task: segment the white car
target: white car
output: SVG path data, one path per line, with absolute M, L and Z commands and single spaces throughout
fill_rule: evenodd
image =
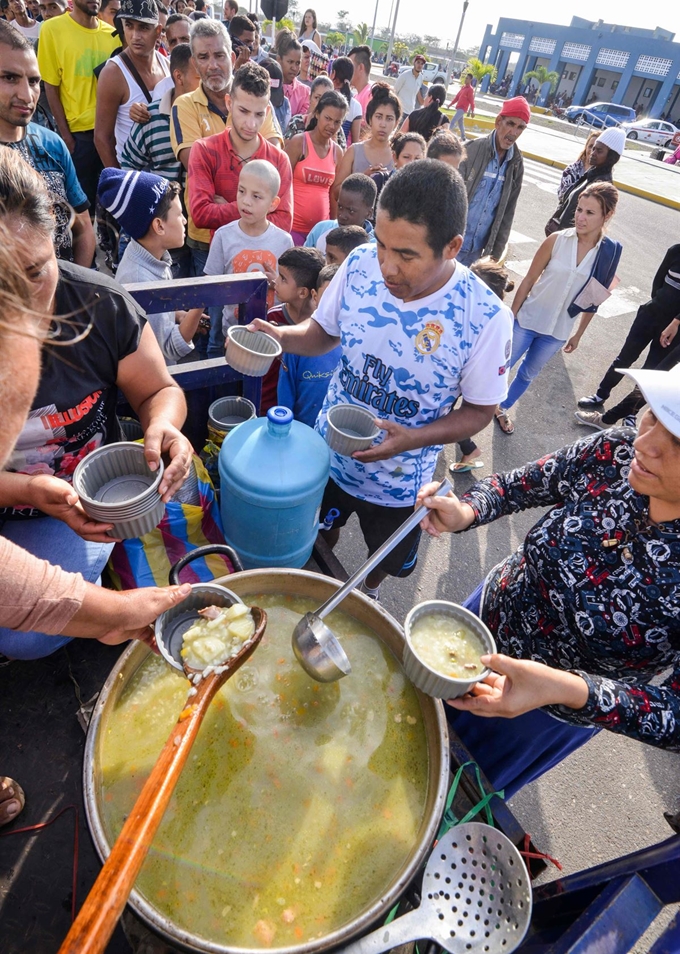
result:
M 624 123 L 620 126 L 624 131 L 627 139 L 663 146 L 670 149 L 674 138 L 679 135 L 679 131 L 672 123 L 661 120 L 652 120 L 648 119 L 629 123 Z
M 440 67 L 436 64 L 427 62 L 421 73 L 421 78 L 424 83 L 438 83 L 445 84 L 446 76 L 446 70 Z M 399 73 L 402 73 L 413 68 L 411 64 L 400 67 Z

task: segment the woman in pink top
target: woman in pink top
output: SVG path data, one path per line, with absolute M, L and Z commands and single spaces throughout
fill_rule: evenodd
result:
M 466 77 L 465 83 L 454 97 L 449 104 L 449 108 L 456 105 L 456 111 L 450 123 L 450 128 L 452 132 L 457 123 L 460 131 L 460 137 L 462 142 L 466 142 L 464 122 L 464 116 L 469 110 L 474 115 L 475 98 L 474 93 L 474 89 L 472 85 L 473 75 L 469 72 Z
M 296 245 L 303 245 L 309 231 L 319 222 L 330 218 L 330 189 L 335 178 L 336 167 L 344 152 L 334 140 L 347 112 L 347 102 L 338 91 L 328 91 L 321 97 L 307 131 L 296 135 L 285 144 L 285 150 L 290 160 L 293 174 L 294 217 L 291 235 Z
M 307 113 L 311 88 L 298 80 L 301 68 L 302 46 L 293 33 L 288 30 L 282 30 L 277 36 L 275 49 L 283 75 L 284 94 L 290 103 L 292 116 Z

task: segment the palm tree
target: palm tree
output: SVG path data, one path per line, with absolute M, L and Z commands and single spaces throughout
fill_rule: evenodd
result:
M 539 92 L 546 83 L 550 84 L 549 93 L 552 93 L 556 88 L 559 78 L 559 74 L 555 71 L 549 71 L 545 66 L 541 65 L 526 73 L 523 78 L 523 83 L 527 84 L 533 79 L 537 81 Z
M 353 36 L 355 41 L 356 46 L 366 45 L 368 42 L 370 31 L 368 24 L 364 22 L 365 23 L 359 23 L 353 32 Z
M 487 74 L 490 78 L 490 83 L 495 81 L 497 73 L 497 68 L 492 64 L 484 64 L 478 57 L 470 57 L 463 72 L 472 74 L 477 81 L 477 88 Z M 461 83 L 462 81 L 462 73 L 461 75 Z
M 396 40 L 393 46 L 393 55 L 396 59 L 400 60 L 409 53 L 408 47 L 406 43 L 401 40 Z

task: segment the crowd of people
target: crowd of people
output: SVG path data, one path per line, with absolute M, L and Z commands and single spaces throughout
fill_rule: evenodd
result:
M 495 633 L 502 654 L 491 659 L 495 675 L 455 706 L 455 727 L 495 783 L 512 793 L 603 727 L 670 748 L 680 746 L 680 675 L 676 613 L 680 564 L 680 391 L 676 363 L 680 353 L 680 245 L 670 249 L 625 343 L 594 395 L 583 398 L 576 419 L 599 432 L 513 473 L 485 478 L 462 497 L 432 498 L 432 479 L 442 445 L 458 443 L 462 454 L 453 474 L 481 467 L 473 437 L 494 420 L 507 436 L 515 429 L 508 412 L 557 350 L 572 353 L 615 282 L 622 246 L 606 234 L 618 206 L 612 171 L 624 148 L 623 131 L 610 128 L 592 137 L 567 171 L 543 241 L 509 308 L 502 299 L 513 286 L 501 264 L 522 190 L 524 165 L 518 142 L 532 115 L 524 97 L 506 98 L 489 134 L 465 142 L 464 114 L 475 109 L 472 79 L 464 78 L 449 128 L 443 86 L 421 87 L 422 56 L 392 86 L 370 80 L 371 50 L 362 45 L 332 59 L 322 45 L 314 10 L 306 10 L 298 34 L 282 29 L 266 51 L 259 21 L 228 0 L 221 21 L 203 0 L 77 0 L 40 3 L 39 30 L 26 23 L 25 0 L 10 0 L 15 20 L 0 22 L 0 291 L 4 298 L 0 384 L 6 414 L 0 427 L 0 547 L 2 551 L 0 652 L 12 660 L 46 656 L 75 635 L 106 639 L 149 638 L 152 619 L 186 594 L 183 587 L 115 593 L 97 585 L 112 548 L 111 526 L 87 519 L 70 482 L 76 464 L 96 447 L 121 439 L 115 399 L 120 389 L 141 422 L 149 465 L 168 455 L 161 491 L 168 501 L 187 475 L 193 449 L 182 432 L 187 404 L 167 365 L 224 354 L 225 335 L 238 316 L 233 306 L 145 316 L 123 286 L 135 282 L 262 271 L 268 280 L 268 315 L 252 325 L 280 341 L 283 356 L 264 381 L 261 414 L 277 402 L 323 433 L 330 407 L 347 401 L 373 410 L 382 436 L 368 449 L 347 457 L 334 453 L 321 511 L 338 513 L 326 539 L 332 547 L 354 513 L 370 554 L 376 550 L 423 499 L 431 511 L 424 530 L 458 532 L 532 505 L 552 508 L 529 533 L 524 548 L 496 568 L 469 603 Z M 405 578 L 416 568 L 420 531 L 416 529 L 365 579 L 362 592 L 377 600 L 385 576 Z M 478 714 L 512 717 L 532 710 L 522 743 L 491 746 Z M 602 410 L 622 372 L 650 344 L 649 354 L 623 409 Z M 649 402 L 639 431 L 606 429 Z M 0 790 L 0 824 L 18 810 Z M 670 665 L 674 674 L 658 687 L 648 683 Z M 105 275 L 98 245 L 115 277 Z M 522 361 L 509 389 L 510 370 Z

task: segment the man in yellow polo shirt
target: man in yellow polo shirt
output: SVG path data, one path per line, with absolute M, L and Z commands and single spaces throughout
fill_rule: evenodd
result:
M 190 34 L 192 57 L 201 82 L 195 91 L 176 98 L 171 109 L 170 133 L 173 150 L 184 168 L 188 169 L 189 157 L 193 143 L 223 131 L 230 124 L 225 98 L 231 84 L 234 57 L 228 32 L 219 20 L 203 18 L 194 22 Z M 192 276 L 203 276 L 210 243 L 210 230 L 197 229 L 187 211 L 188 223 L 187 245 L 191 248 Z M 224 338 L 222 334 L 221 308 L 210 309 L 211 327 L 207 349 L 208 357 L 224 354 Z M 261 135 L 268 141 L 282 147 L 283 138 L 269 107 Z M 190 176 L 186 176 L 185 205 L 189 211 Z M 203 343 L 199 341 L 196 348 L 201 349 Z
M 38 51 L 38 63 L 45 86 L 48 103 L 57 124 L 59 132 L 71 154 L 79 181 L 90 203 L 91 210 L 95 207 L 97 185 L 102 165 L 94 145 L 94 131 L 97 85 L 94 69 L 107 59 L 119 43 L 111 27 L 97 18 L 101 0 L 74 0 L 72 10 L 63 16 L 55 17 L 43 23 Z

